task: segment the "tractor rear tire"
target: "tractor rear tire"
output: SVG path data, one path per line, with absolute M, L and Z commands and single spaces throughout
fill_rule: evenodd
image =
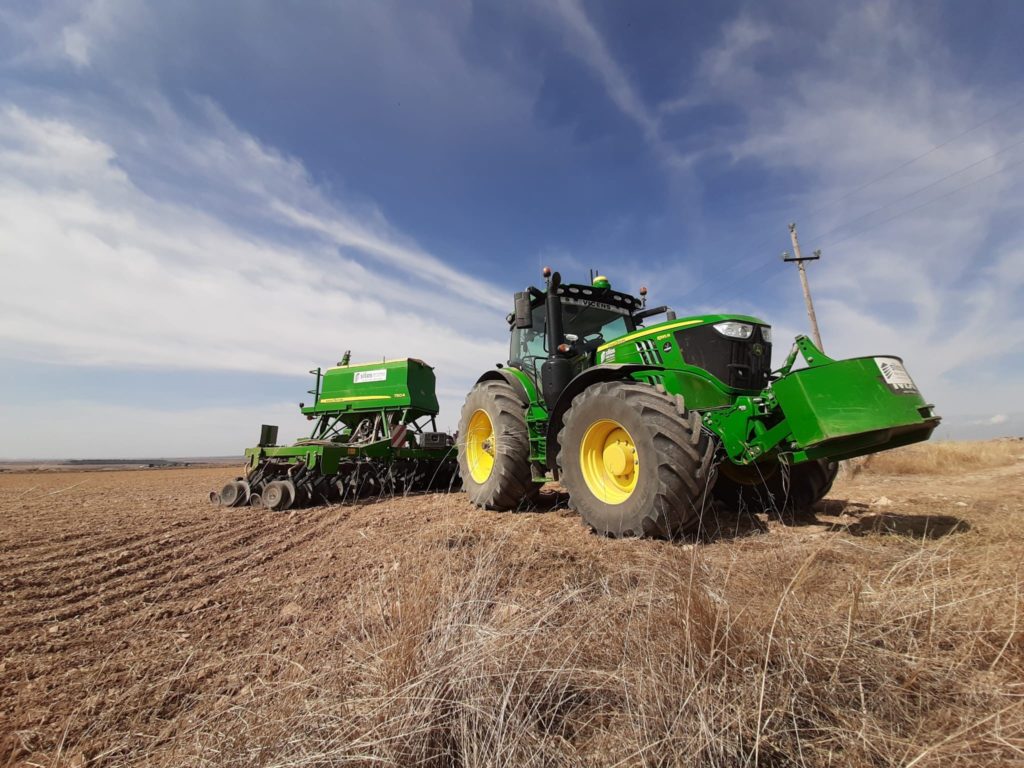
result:
M 595 532 L 612 537 L 650 537 L 673 538 L 699 525 L 708 508 L 715 477 L 714 457 L 718 442 L 702 429 L 699 415 L 687 410 L 682 397 L 668 394 L 663 387 L 628 381 L 596 383 L 575 398 L 563 419 L 564 426 L 559 434 L 559 462 L 562 483 L 568 491 L 571 505 Z
M 524 404 L 511 385 L 504 381 L 485 381 L 478 384 L 470 391 L 462 408 L 459 426 L 459 443 L 458 460 L 463 486 L 473 504 L 484 509 L 503 511 L 516 509 L 534 499 L 539 491 L 539 486 L 533 482 L 530 459 L 530 445 Z
M 769 511 L 781 516 L 807 514 L 815 504 L 827 495 L 831 488 L 838 472 L 838 462 L 825 460 L 814 460 L 788 466 L 779 464 L 756 465 L 740 468 L 721 468 L 715 490 L 715 498 L 731 510 L 746 510 L 756 512 Z

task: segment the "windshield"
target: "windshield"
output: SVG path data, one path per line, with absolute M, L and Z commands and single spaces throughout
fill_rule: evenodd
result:
M 604 341 L 609 341 L 627 333 L 632 329 L 632 323 L 627 324 L 627 314 L 592 306 L 582 306 L 563 301 L 563 333 L 576 335 L 580 340 L 600 334 Z

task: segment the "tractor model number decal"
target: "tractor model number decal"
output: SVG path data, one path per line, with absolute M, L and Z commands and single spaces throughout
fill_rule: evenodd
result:
M 885 382 L 893 392 L 900 394 L 918 394 L 918 389 L 904 367 L 901 361 L 895 358 L 883 357 L 876 357 L 875 361 Z
M 601 354 L 601 363 L 607 363 L 614 362 L 616 357 L 615 348 L 610 348 L 605 350 Z
M 373 382 L 385 381 L 387 376 L 387 369 L 375 369 L 373 370 L 356 372 L 354 375 L 354 384 Z

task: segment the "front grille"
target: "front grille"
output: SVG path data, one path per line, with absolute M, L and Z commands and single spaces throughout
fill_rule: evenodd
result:
M 771 344 L 763 340 L 761 326 L 755 326 L 751 338 L 743 340 L 727 337 L 718 332 L 711 324 L 676 331 L 676 340 L 685 362 L 690 365 L 703 368 L 729 386 L 741 389 L 760 390 L 767 386 L 771 370 Z

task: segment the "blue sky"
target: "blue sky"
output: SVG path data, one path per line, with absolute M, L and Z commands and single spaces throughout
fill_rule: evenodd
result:
M 310 385 L 307 369 L 334 362 L 349 347 L 356 358 L 419 356 L 437 366 L 444 425 L 454 427 L 463 395 L 478 374 L 505 357 L 511 292 L 534 282 L 545 263 L 578 280 L 596 266 L 620 289 L 650 285 L 652 299 L 686 313 L 720 310 L 758 314 L 774 324 L 779 347 L 807 326 L 796 274 L 777 255 L 789 246 L 786 223 L 798 221 L 803 246 L 825 251 L 810 271 L 825 343 L 833 356 L 899 353 L 954 437 L 1024 433 L 1019 394 L 1024 388 L 1024 92 L 1020 87 L 1024 6 L 1019 3 L 699 3 L 471 2 L 421 3 L 97 2 L 13 3 L 0 8 L 0 425 L 0 457 L 211 455 L 234 453 L 254 441 L 260 422 L 279 423 L 288 437 L 305 430 L 295 407 Z

